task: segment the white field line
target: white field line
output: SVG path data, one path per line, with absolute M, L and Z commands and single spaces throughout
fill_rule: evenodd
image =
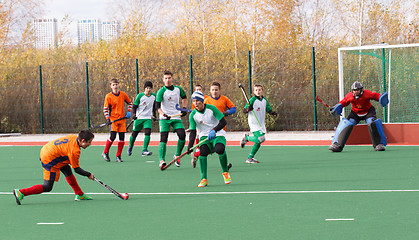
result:
M 62 225 L 65 223 L 63 222 L 54 222 L 56 223 L 51 222 L 47 223 L 46 222 L 44 223 L 40 222 L 36 224 L 39 225 Z
M 333 193 L 383 193 L 406 192 L 419 192 L 419 189 L 413 189 L 411 190 L 332 190 L 310 191 L 254 191 L 232 192 L 173 192 L 141 193 L 128 193 L 131 195 L 223 195 L 246 194 L 310 194 Z M 43 193 L 41 194 L 54 195 L 74 195 L 74 193 L 67 192 L 69 193 Z M 93 195 L 109 195 L 113 193 L 86 193 Z M 0 192 L 0 195 L 6 195 L 13 194 L 12 192 Z
M 356 219 L 352 218 L 338 218 L 334 219 L 325 219 L 325 221 L 353 221 Z

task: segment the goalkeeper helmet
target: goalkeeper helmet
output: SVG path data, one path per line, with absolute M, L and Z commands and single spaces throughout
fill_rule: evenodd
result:
M 358 100 L 363 93 L 363 86 L 360 82 L 356 81 L 352 84 L 351 89 L 352 91 L 356 90 L 360 90 L 360 93 L 357 95 L 354 94 L 355 99 Z

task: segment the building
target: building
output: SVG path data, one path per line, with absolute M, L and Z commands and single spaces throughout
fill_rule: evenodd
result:
M 34 19 L 32 23 L 33 23 L 33 26 L 35 38 L 35 46 L 37 49 L 44 48 L 48 48 L 55 47 L 57 46 L 57 42 L 58 24 L 57 19 L 53 18 L 49 18 L 51 19 Z
M 78 42 L 79 44 L 87 42 L 97 42 L 101 39 L 102 31 L 102 22 L 98 19 L 86 19 L 82 20 L 78 20 L 77 33 L 78 38 Z
M 78 39 L 78 43 L 81 44 L 87 42 L 97 42 L 101 40 L 108 41 L 117 38 L 120 34 L 120 26 L 119 22 L 115 21 L 107 21 L 103 22 L 98 19 L 84 19 L 78 21 L 77 33 Z
M 118 21 L 108 21 L 106 22 L 102 22 L 102 35 L 101 39 L 108 41 L 118 38 L 120 34 L 120 25 Z

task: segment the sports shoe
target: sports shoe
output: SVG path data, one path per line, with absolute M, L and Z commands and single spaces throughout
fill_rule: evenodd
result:
M 149 150 L 145 150 L 141 152 L 143 153 L 140 155 L 144 156 L 147 156 L 152 155 L 152 152 L 148 151 Z
M 198 186 L 199 187 L 205 187 L 209 184 L 208 183 L 207 179 L 202 179 Z
M 228 172 L 223 172 L 225 173 L 222 173 L 224 180 L 225 184 L 230 184 L 231 182 L 231 178 Z
M 379 145 L 375 146 L 374 150 L 377 151 L 385 151 L 385 146 L 382 144 L 377 144 Z
M 94 199 L 90 197 L 85 194 L 81 195 L 80 197 L 80 195 L 76 195 L 75 197 L 75 201 L 87 200 L 91 200 Z
M 127 155 L 130 156 L 132 155 L 132 147 L 128 147 L 127 151 Z
M 198 158 L 194 155 L 192 155 L 191 158 L 191 164 L 193 168 L 196 168 L 196 163 Z
M 232 166 L 232 163 L 228 163 L 227 168 L 228 166 L 228 169 L 229 171 Z
M 180 167 L 181 163 L 180 164 L 180 159 L 176 161 L 175 160 L 175 165 L 178 167 Z M 179 156 L 174 155 L 174 157 L 173 155 L 174 159 L 178 157 Z
M 166 167 L 166 162 L 163 160 L 161 160 L 159 164 L 160 169 L 162 169 L 165 165 Z
M 245 144 L 248 142 L 247 138 L 249 135 L 250 134 L 246 133 L 240 143 L 241 148 L 244 148 Z
M 103 157 L 105 161 L 110 162 L 109 154 L 107 153 L 102 153 L 102 157 Z
M 121 156 L 117 156 L 116 158 L 116 162 L 123 162 L 123 159 L 122 161 Z
M 344 149 L 343 148 L 339 143 L 336 142 L 332 144 L 328 149 L 333 152 L 340 152 Z
M 252 157 L 253 158 L 247 158 L 246 163 L 250 164 L 254 164 L 259 163 L 259 161 Z
M 14 197 L 15 195 L 16 203 L 19 205 L 21 205 L 21 201 L 23 200 L 24 196 L 20 191 L 19 189 L 14 189 L 13 191 Z

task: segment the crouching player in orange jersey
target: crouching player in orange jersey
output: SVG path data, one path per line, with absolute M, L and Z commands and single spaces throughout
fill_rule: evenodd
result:
M 71 134 L 52 141 L 43 146 L 40 153 L 40 160 L 43 167 L 44 183 L 23 189 L 14 189 L 13 193 L 16 199 L 17 204 L 20 205 L 24 197 L 35 194 L 39 194 L 45 192 L 49 192 L 53 189 L 54 182 L 58 182 L 60 175 L 60 170 L 65 176 L 66 180 L 72 188 L 76 194 L 75 201 L 85 200 L 89 200 L 93 199 L 83 193 L 78 184 L 75 177 L 72 172 L 71 168 L 73 168 L 75 172 L 92 180 L 94 180 L 94 174 L 84 170 L 79 166 L 80 148 L 84 149 L 91 145 L 91 143 L 94 137 L 93 133 L 88 130 L 83 130 L 79 132 L 78 136 Z

